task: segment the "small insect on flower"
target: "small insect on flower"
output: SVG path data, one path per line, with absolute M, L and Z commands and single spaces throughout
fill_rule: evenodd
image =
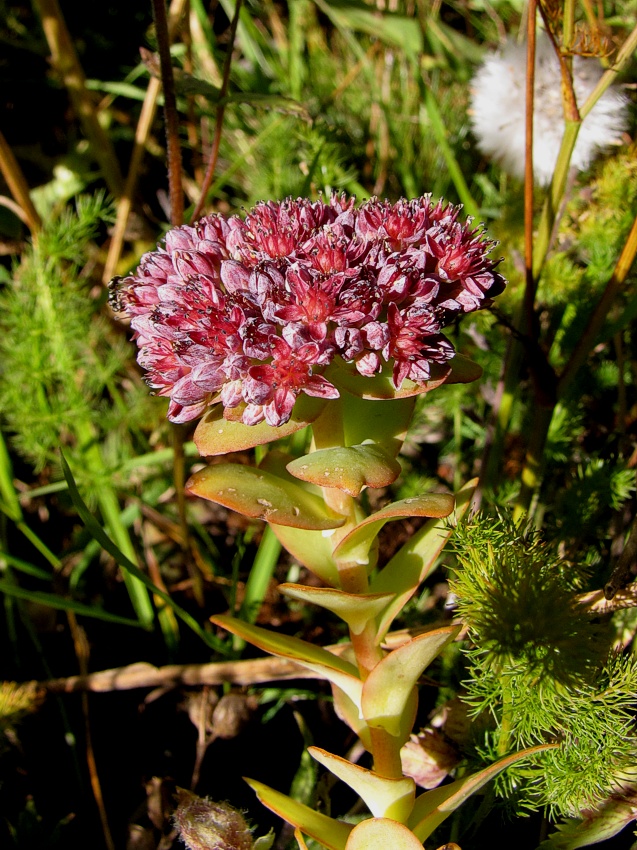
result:
M 121 312 L 122 308 L 119 296 L 119 289 L 123 279 L 119 276 L 115 276 L 110 281 L 108 285 L 108 301 L 109 305 L 114 312 Z
M 524 178 L 525 146 L 525 113 L 526 45 L 508 40 L 495 52 L 488 55 L 473 78 L 471 89 L 470 121 L 481 152 L 499 163 L 504 170 L 520 180 Z M 553 46 L 545 33 L 540 33 L 537 40 L 535 70 L 533 164 L 536 182 L 544 186 L 550 184 L 565 128 L 562 98 L 560 65 Z M 610 87 L 585 118 L 581 127 L 570 164 L 579 171 L 587 169 L 597 154 L 610 146 L 620 144 L 627 125 L 628 113 L 628 100 L 616 87 Z M 582 106 L 602 76 L 603 68 L 597 59 L 575 56 L 573 60 L 573 84 L 578 105 Z
M 111 282 L 111 305 L 130 318 L 139 350 L 138 361 L 146 371 L 148 384 L 159 394 L 170 398 L 168 418 L 183 423 L 202 415 L 210 405 L 219 402 L 227 409 L 242 406 L 241 421 L 251 426 L 264 420 L 275 428 L 288 422 L 299 394 L 333 400 L 340 390 L 322 373 L 337 358 L 353 366 L 360 375 L 373 377 L 389 363 L 396 389 L 407 379 L 421 384 L 429 378 L 431 364 L 446 364 L 456 353 L 441 331 L 459 315 L 486 306 L 505 287 L 505 279 L 495 270 L 499 262 L 488 257 L 495 244 L 484 235 L 483 227 L 457 221 L 462 208 L 432 202 L 430 196 L 390 203 L 373 198 L 356 209 L 353 198 L 335 195 L 327 202 L 302 199 L 259 203 L 244 218 L 209 215 L 193 225 L 169 230 L 163 247 L 144 255 L 134 275 Z

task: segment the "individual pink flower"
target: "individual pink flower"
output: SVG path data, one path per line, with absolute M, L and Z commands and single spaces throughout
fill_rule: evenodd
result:
M 299 394 L 335 399 L 340 391 L 322 374 L 335 358 L 354 365 L 360 375 L 373 377 L 389 363 L 396 389 L 406 380 L 421 383 L 428 380 L 432 363 L 446 364 L 455 354 L 441 330 L 459 314 L 479 309 L 504 288 L 505 282 L 488 255 L 494 246 L 479 228 L 458 222 L 460 208 L 432 202 L 429 196 L 395 203 L 373 199 L 356 208 L 351 197 L 333 195 L 329 202 L 302 199 L 259 203 L 242 218 L 214 215 L 168 232 L 164 246 L 143 256 L 137 272 L 115 284 L 113 306 L 130 318 L 139 349 L 138 363 L 146 370 L 148 384 L 160 395 L 170 397 L 169 419 L 183 423 L 201 415 L 213 403 L 240 409 L 242 422 L 251 425 L 264 420 L 275 427 L 287 423 Z

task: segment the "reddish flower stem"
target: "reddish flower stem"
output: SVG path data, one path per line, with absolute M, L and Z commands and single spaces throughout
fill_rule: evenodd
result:
M 164 110 L 166 129 L 168 175 L 169 183 L 170 217 L 172 226 L 178 226 L 183 223 L 184 207 L 182 184 L 182 167 L 181 150 L 179 138 L 179 122 L 177 110 L 173 71 L 171 61 L 166 4 L 165 0 L 152 0 L 153 14 L 155 23 L 163 91 L 164 95 Z

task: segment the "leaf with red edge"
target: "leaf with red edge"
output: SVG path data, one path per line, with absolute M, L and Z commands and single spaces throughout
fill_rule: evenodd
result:
M 379 446 L 392 457 L 396 457 L 401 449 L 412 420 L 416 401 L 416 396 L 400 399 L 381 400 L 375 399 L 364 399 L 343 391 L 341 396 L 344 445 L 351 446 L 362 444 L 370 441 Z M 325 415 L 330 415 L 329 407 L 324 410 Z
M 426 840 L 440 824 L 472 795 L 506 768 L 527 757 L 560 746 L 556 744 L 542 744 L 505 757 L 479 772 L 466 776 L 452 783 L 428 791 L 418 797 L 408 823 L 415 835 L 422 841 Z
M 428 494 L 423 496 L 409 498 L 392 503 L 363 520 L 341 541 L 334 551 L 334 558 L 341 563 L 347 563 L 368 564 L 371 547 L 378 533 L 387 522 L 415 516 L 438 517 L 444 517 L 450 514 L 454 506 L 454 497 L 447 494 Z
M 192 476 L 186 483 L 186 491 L 219 504 L 246 516 L 263 520 L 273 524 L 279 524 L 296 528 L 317 530 L 334 529 L 344 524 L 345 519 L 331 513 L 321 498 L 308 491 L 292 480 L 288 481 L 264 470 L 238 464 L 224 464 L 211 465 Z
M 371 443 L 347 447 L 334 447 L 317 451 L 296 459 L 287 465 L 288 471 L 297 478 L 320 486 L 339 489 L 354 497 L 358 496 L 364 487 L 380 488 L 388 486 L 396 480 L 401 471 L 401 465 L 378 446 Z
M 449 517 L 450 522 L 446 524 L 433 520 L 425 524 L 405 543 L 371 582 L 370 591 L 376 593 L 394 592 L 396 596 L 382 614 L 378 622 L 378 630 L 377 641 L 382 641 L 390 627 L 392 622 L 434 568 L 438 557 L 452 533 L 454 527 L 460 520 L 470 505 L 477 482 L 477 478 L 469 482 L 457 493 L 454 511 Z
M 217 615 L 210 618 L 212 622 L 272 655 L 289 659 L 316 673 L 318 678 L 322 678 L 334 683 L 344 691 L 354 704 L 360 705 L 362 684 L 355 666 L 339 656 L 306 641 L 286 635 L 281 634 L 256 626 L 226 615 Z
M 311 756 L 356 792 L 375 817 L 387 817 L 404 823 L 411 813 L 415 798 L 415 782 L 410 777 L 390 778 L 350 762 L 319 747 L 311 746 L 307 749 Z
M 329 532 L 307 530 L 272 524 L 272 530 L 281 544 L 293 557 L 297 562 L 306 567 L 326 584 L 337 588 L 340 584 L 340 580 L 337 567 L 332 556 L 333 545 L 331 536 L 327 536 Z
M 200 421 L 195 431 L 194 442 L 201 456 L 212 456 L 245 450 L 277 440 L 290 435 L 312 423 L 320 415 L 328 401 L 302 394 L 295 403 L 290 420 L 286 424 L 276 427 L 270 426 L 264 421 L 253 426 L 246 425 L 237 419 L 241 414 L 242 408 L 224 409 L 222 405 L 214 406 Z
M 630 823 L 637 820 L 637 788 L 633 782 L 622 785 L 605 800 L 593 808 L 580 813 L 581 819 L 570 818 L 556 825 L 556 830 L 536 850 L 575 850 L 605 841 L 616 835 Z
M 393 598 L 393 594 L 356 594 L 348 593 L 339 589 L 310 587 L 291 583 L 285 583 L 279 586 L 279 591 L 287 596 L 326 608 L 346 622 L 354 634 L 361 634 L 368 622 L 379 614 Z
M 409 698 L 424 670 L 442 650 L 460 632 L 460 626 L 444 626 L 419 635 L 386 655 L 370 673 L 363 686 L 362 699 L 362 714 L 369 726 L 383 728 L 392 736 L 400 735 L 402 717 Z
M 354 826 L 329 817 L 253 779 L 245 778 L 245 780 L 256 793 L 259 799 L 264 805 L 301 831 L 315 839 L 329 850 L 345 850 L 348 838 Z

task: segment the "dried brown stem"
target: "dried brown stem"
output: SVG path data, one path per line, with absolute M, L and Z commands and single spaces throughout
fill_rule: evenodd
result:
M 232 57 L 242 0 L 236 0 L 235 10 L 231 24 L 227 50 L 224 63 L 222 83 L 219 95 L 219 103 L 216 114 L 215 130 L 208 164 L 204 178 L 199 199 L 192 214 L 192 222 L 198 219 L 207 201 L 207 197 L 214 175 L 218 158 L 225 110 L 225 98 L 228 88 Z
M 21 169 L 15 157 L 2 132 L 0 132 L 0 169 L 12 195 L 23 215 L 20 216 L 25 222 L 33 234 L 37 233 L 42 223 L 39 215 L 31 199 L 28 185 Z

